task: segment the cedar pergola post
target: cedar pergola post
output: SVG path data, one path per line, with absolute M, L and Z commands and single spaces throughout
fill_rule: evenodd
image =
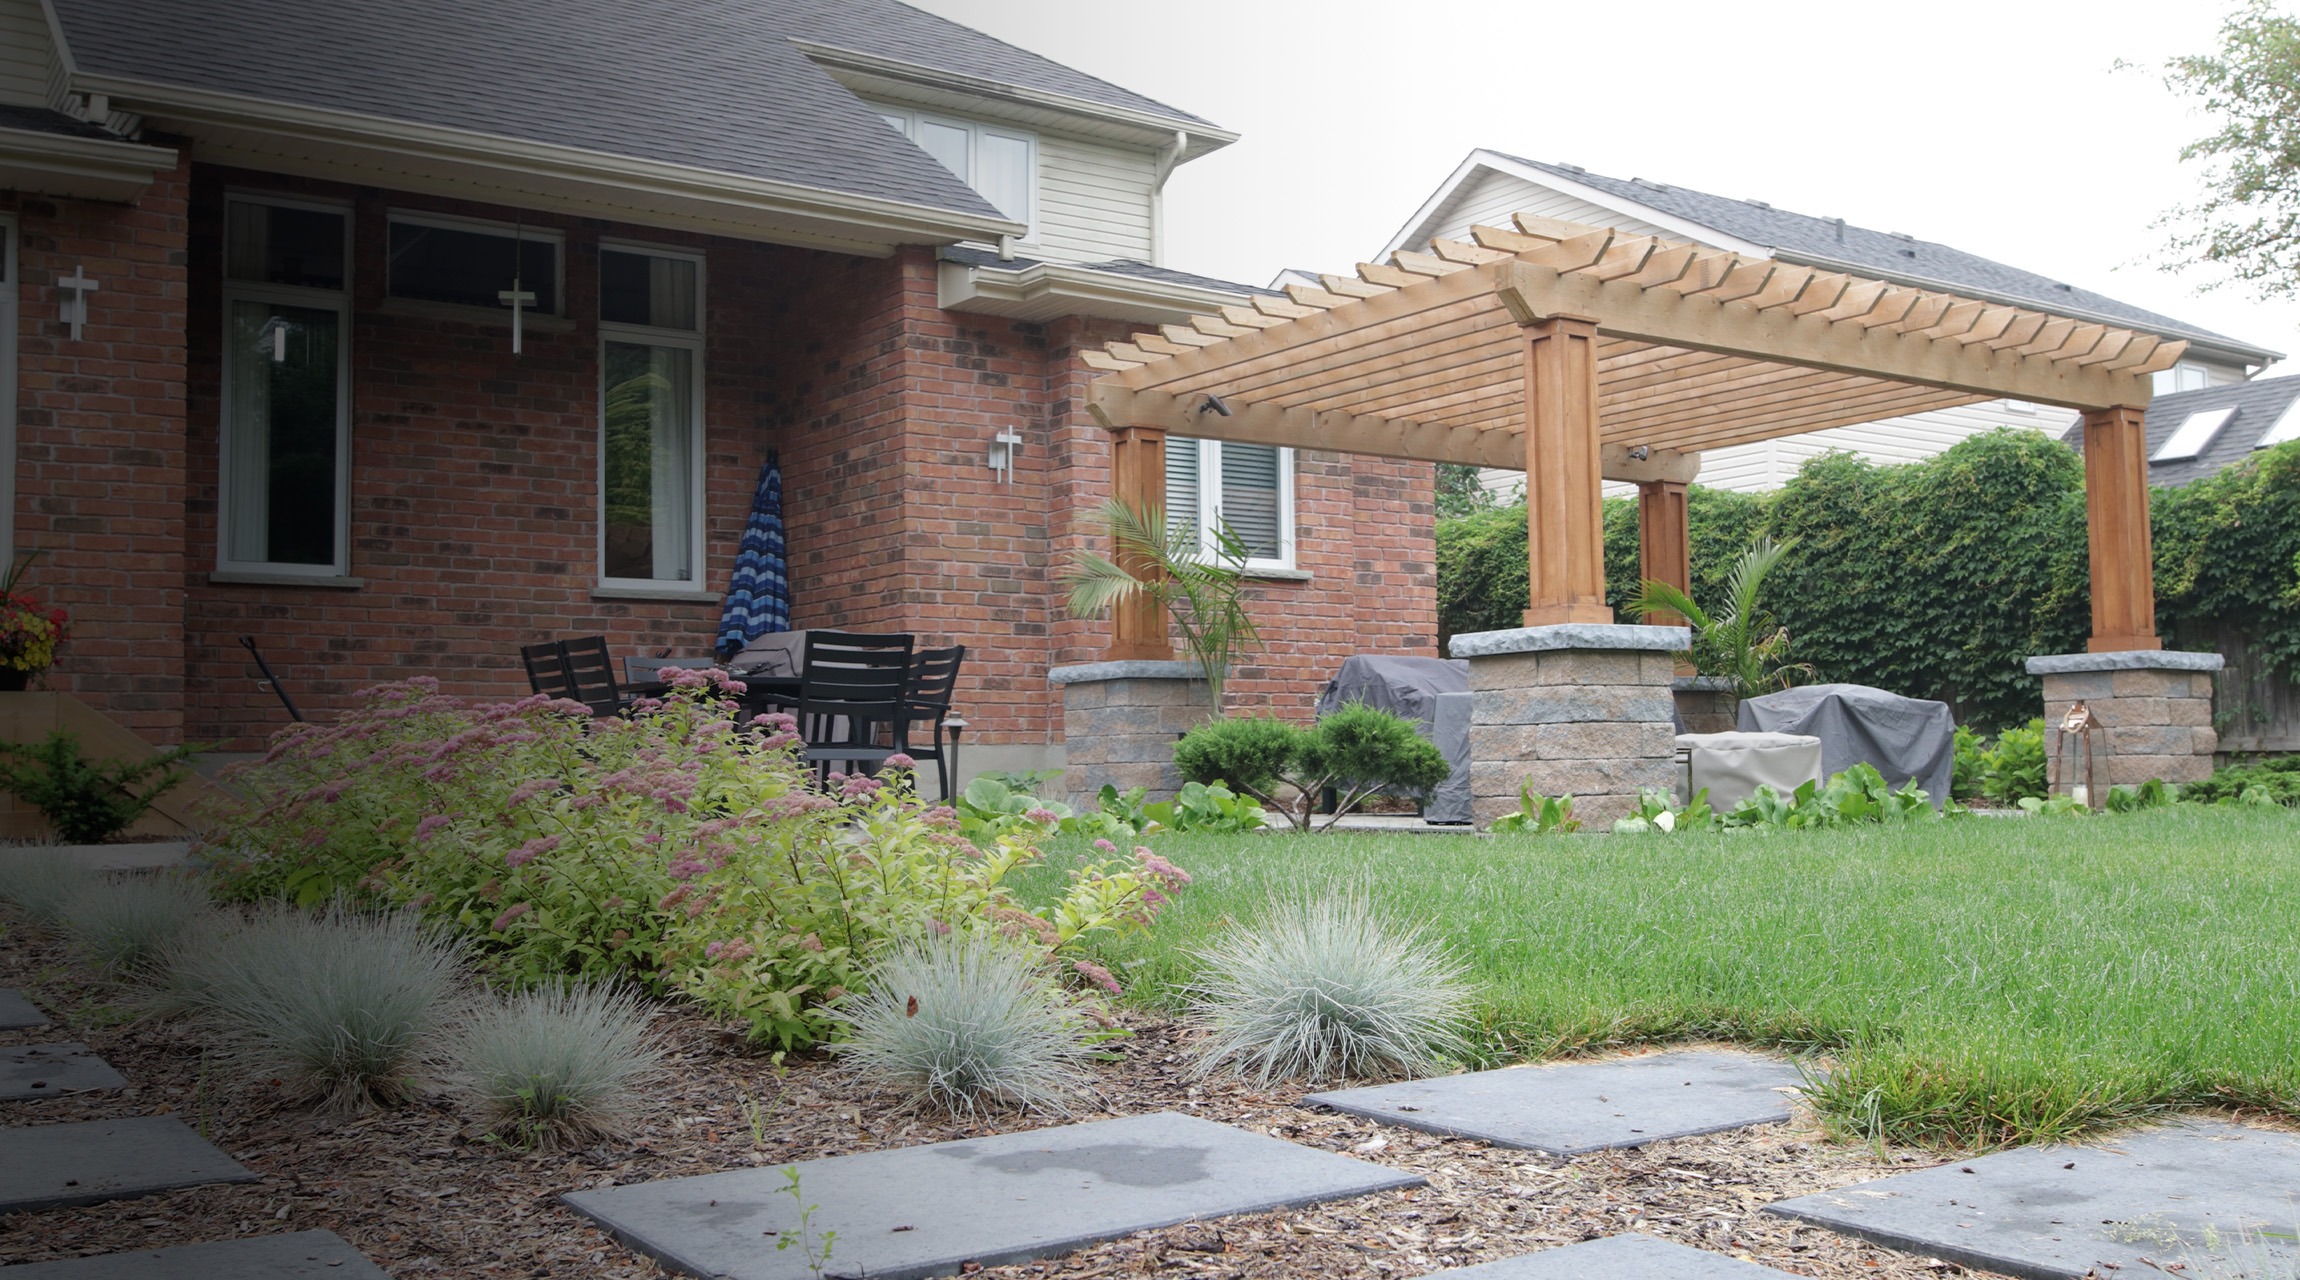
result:
M 1691 585 L 1687 485 L 1681 482 L 1654 480 L 1639 483 L 1640 577 L 1667 583 L 1690 595 Z M 1652 625 L 1680 625 L 1685 621 L 1672 613 L 1651 615 L 1642 620 Z
M 2084 462 L 2093 629 L 2087 647 L 2089 652 L 2119 652 L 2162 649 L 2154 624 L 2153 563 L 2143 408 L 2112 406 L 2083 413 Z
M 1528 627 L 1572 623 L 1612 624 L 1615 616 L 1605 604 L 1598 394 L 1598 331 L 1595 320 L 1578 316 L 1555 316 L 1525 324 L 1525 423 L 1530 599 L 1522 621 Z
M 1145 518 L 1153 509 L 1163 513 L 1164 499 L 1166 431 L 1130 425 L 1114 432 L 1113 497 Z M 1174 657 L 1165 613 L 1154 600 L 1138 597 L 1113 608 L 1111 638 L 1105 655 L 1112 660 L 1170 660 Z M 1113 554 L 1118 563 L 1131 573 L 1140 575 L 1151 568 L 1140 555 L 1120 547 Z

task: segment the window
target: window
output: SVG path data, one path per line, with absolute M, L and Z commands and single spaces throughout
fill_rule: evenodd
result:
M 2151 462 L 2177 461 L 2195 458 L 2200 455 L 2236 411 L 2232 407 L 2198 412 L 2188 415 L 2174 432 L 2150 458 Z
M 1036 240 L 1036 136 L 1024 131 L 882 107 L 881 116 L 1006 215 L 1031 227 L 1022 239 Z
M 635 245 L 605 244 L 600 253 L 600 317 L 602 382 L 601 511 L 602 583 L 611 586 L 701 586 L 702 456 L 703 260 L 697 256 Z
M 1201 548 L 1211 555 L 1218 548 L 1214 530 L 1226 525 L 1247 547 L 1249 568 L 1290 569 L 1294 561 L 1292 450 L 1275 446 L 1168 437 L 1166 451 L 1166 501 L 1169 527 L 1175 536 L 1187 540 L 1194 531 Z
M 226 201 L 220 491 L 219 568 L 341 577 L 347 566 L 348 410 L 349 215 L 343 206 L 234 195 Z
M 521 287 L 536 297 L 525 309 L 532 314 L 561 315 L 560 253 L 562 241 L 557 232 L 475 220 L 394 211 L 390 214 L 387 284 L 390 297 L 499 311 L 506 307 L 499 294 L 511 289 L 515 276 Z
M 2211 385 L 2209 370 L 2205 365 L 2183 360 L 2171 369 L 2158 371 L 2152 375 L 2152 391 L 2160 395 L 2183 391 L 2203 389 Z

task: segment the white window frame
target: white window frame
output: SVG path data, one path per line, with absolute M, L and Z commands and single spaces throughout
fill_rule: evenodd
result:
M 2186 390 L 2207 389 L 2213 385 L 2210 367 L 2200 362 L 2184 360 L 2176 363 L 2173 368 L 2159 371 L 2152 376 L 2152 393 L 2156 395 L 2174 394 Z M 2202 380 L 2197 386 L 2184 388 L 2179 386 L 2180 374 L 2184 371 L 2192 371 L 2201 376 Z
M 384 284 L 385 296 L 400 303 L 426 307 L 440 307 L 492 316 L 508 316 L 508 308 L 500 304 L 493 306 L 456 303 L 396 294 L 391 289 L 390 255 L 391 226 L 402 224 L 499 235 L 512 239 L 551 244 L 553 252 L 553 294 L 557 309 L 547 312 L 532 304 L 525 308 L 526 315 L 564 318 L 570 311 L 565 285 L 566 245 L 564 233 L 553 228 L 408 209 L 388 209 L 384 248 L 385 258 Z
M 13 214 L 0 214 L 0 563 L 13 568 L 15 561 L 16 486 L 19 457 L 17 436 L 18 346 L 21 266 L 17 220 Z
M 707 443 L 708 385 L 706 374 L 707 298 L 707 256 L 701 252 L 636 241 L 602 238 L 598 246 L 603 254 L 610 251 L 693 262 L 696 272 L 694 329 L 688 330 L 598 320 L 598 418 L 595 515 L 597 526 L 595 554 L 601 588 L 647 591 L 704 591 L 707 560 L 704 539 L 705 517 L 705 447 Z M 691 457 L 689 484 L 690 528 L 688 578 L 676 579 L 610 577 L 606 572 L 606 346 L 611 340 L 683 348 L 692 352 Z
M 967 173 L 957 176 L 971 188 L 982 194 L 975 181 L 980 141 L 985 135 L 1023 142 L 1028 150 L 1027 216 L 1020 218 L 1029 227 L 1019 242 L 1034 245 L 1040 238 L 1041 153 L 1038 135 L 1028 130 L 884 104 L 871 104 L 881 117 L 915 143 L 918 124 L 923 121 L 965 131 L 968 135 Z
M 1175 440 L 1188 440 L 1198 447 L 1198 509 L 1195 515 L 1195 527 L 1200 533 L 1200 552 L 1211 557 L 1219 552 L 1214 530 L 1219 527 L 1221 483 L 1220 456 L 1221 440 L 1174 436 L 1169 438 L 1168 449 Z M 1295 449 L 1279 445 L 1278 454 L 1280 555 L 1276 558 L 1252 557 L 1245 562 L 1245 570 L 1293 571 L 1296 567 L 1295 472 Z
M 227 243 L 218 263 L 222 277 L 220 397 L 218 411 L 218 482 L 216 570 L 324 579 L 348 576 L 351 454 L 352 289 L 354 209 L 349 202 L 279 196 L 264 192 L 227 190 L 227 226 L 229 204 L 241 203 L 333 213 L 342 216 L 345 236 L 343 281 L 340 290 L 236 280 L 231 277 Z M 335 311 L 338 325 L 338 349 L 333 556 L 331 564 L 316 565 L 263 561 L 240 561 L 230 558 L 232 498 L 231 449 L 232 361 L 230 351 L 233 306 L 242 301 Z

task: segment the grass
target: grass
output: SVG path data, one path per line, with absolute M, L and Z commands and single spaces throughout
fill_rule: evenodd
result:
M 1545 1057 L 1627 1043 L 1713 1037 L 1826 1055 L 1814 1100 L 1839 1131 L 1868 1139 L 1982 1145 L 2065 1136 L 2190 1104 L 2239 1104 L 2300 1116 L 2300 823 L 2289 811 L 2182 808 L 2107 818 L 1970 821 L 1857 831 L 1667 837 L 1161 836 L 1159 850 L 1196 877 L 1149 935 L 1105 948 L 1135 1000 L 1181 1011 L 1197 954 L 1282 894 L 1323 885 L 1357 889 L 1403 922 L 1423 922 L 1467 963 L 1478 990 L 1476 1048 L 1485 1062 Z

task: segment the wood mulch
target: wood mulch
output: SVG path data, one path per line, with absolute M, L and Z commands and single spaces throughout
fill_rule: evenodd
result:
M 0 1105 L 0 1126 L 172 1112 L 262 1177 L 254 1184 L 187 1189 L 118 1203 L 0 1216 L 0 1265 L 322 1227 L 340 1234 L 394 1276 L 649 1278 L 665 1274 L 556 1202 L 567 1191 L 960 1138 L 1057 1122 L 1010 1117 L 987 1129 L 903 1111 L 893 1096 L 853 1086 L 816 1054 L 777 1064 L 688 1010 L 666 1009 L 659 1025 L 672 1056 L 665 1081 L 648 1091 L 634 1138 L 609 1146 L 544 1154 L 507 1150 L 474 1131 L 455 1103 L 434 1087 L 399 1109 L 333 1118 L 285 1101 L 270 1083 L 232 1084 L 204 1063 L 200 1043 L 183 1025 L 125 1018 L 116 989 L 92 982 L 47 937 L 12 925 L 0 937 L 0 985 L 21 988 L 58 1021 L 45 1031 L 0 1033 L 0 1044 L 83 1040 L 133 1082 L 131 1090 Z M 1154 1017 L 1128 1016 L 1132 1035 L 1099 1074 L 1101 1115 L 1177 1110 L 1420 1173 L 1430 1185 L 1297 1211 L 1257 1214 L 1139 1234 L 1044 1262 L 992 1268 L 982 1276 L 1408 1277 L 1634 1229 L 1813 1277 L 1927 1277 L 1966 1273 L 1950 1264 L 1884 1250 L 1757 1212 L 1766 1203 L 1940 1162 L 1941 1154 L 1830 1144 L 1807 1121 L 1560 1160 L 1300 1109 L 1301 1089 L 1264 1090 L 1189 1075 L 1188 1030 Z

